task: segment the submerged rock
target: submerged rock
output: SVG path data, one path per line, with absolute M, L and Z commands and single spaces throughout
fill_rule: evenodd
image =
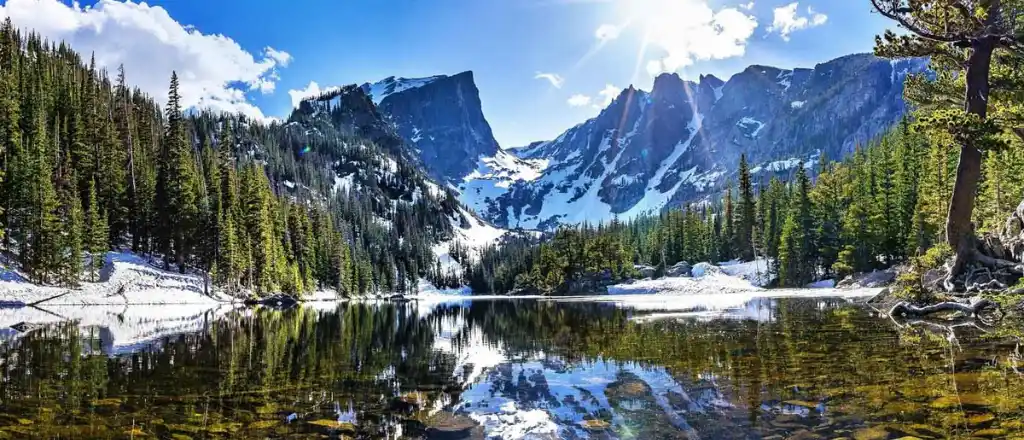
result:
M 467 416 L 442 412 L 432 417 L 426 424 L 426 438 L 432 440 L 450 440 L 473 439 L 484 439 L 483 427 L 478 422 Z

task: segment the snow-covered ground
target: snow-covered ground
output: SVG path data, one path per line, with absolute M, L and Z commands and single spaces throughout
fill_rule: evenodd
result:
M 707 263 L 697 263 L 691 270 L 692 277 L 669 277 L 658 279 L 647 279 L 625 284 L 612 285 L 608 289 L 611 295 L 590 300 L 614 303 L 619 306 L 638 310 L 659 312 L 653 317 L 706 315 L 717 316 L 732 314 L 755 319 L 764 319 L 763 312 L 755 300 L 791 297 L 834 298 L 850 299 L 875 296 L 881 288 L 835 289 L 833 280 L 825 280 L 813 283 L 802 289 L 766 289 L 762 287 L 772 281 L 767 272 L 768 260 L 760 259 L 752 262 L 724 262 L 717 266 Z
M 63 295 L 45 302 L 46 306 L 59 305 L 99 305 L 216 304 L 232 301 L 231 297 L 209 289 L 212 293 L 207 296 L 203 276 L 191 273 L 184 274 L 160 269 L 141 256 L 124 252 L 108 252 L 105 256 L 105 263 L 97 278 L 98 282 L 84 282 L 76 289 L 38 285 L 30 283 L 20 274 L 4 267 L 0 279 L 0 302 L 13 306 L 28 304 L 48 298 Z

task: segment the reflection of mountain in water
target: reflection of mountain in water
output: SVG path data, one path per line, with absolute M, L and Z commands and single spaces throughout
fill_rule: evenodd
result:
M 961 331 L 959 350 L 952 350 L 945 336 L 934 338 L 913 329 L 900 329 L 843 300 L 795 298 L 770 299 L 723 297 L 707 303 L 704 299 L 634 298 L 583 302 L 503 300 L 427 304 L 349 303 L 281 312 L 247 309 L 206 314 L 169 309 L 149 318 L 130 309 L 106 314 L 83 311 L 76 321 L 0 313 L 5 322 L 38 321 L 41 326 L 14 334 L 0 346 L 0 391 L 8 418 L 0 418 L 0 437 L 83 438 L 120 435 L 133 429 L 153 438 L 276 438 L 287 437 L 420 438 L 441 432 L 511 438 L 757 438 L 770 437 L 833 438 L 966 437 L 987 428 L 1010 436 L 1024 431 L 1002 422 L 1024 418 L 1024 379 L 1007 367 L 1013 348 L 996 339 L 978 339 Z M 961 424 L 966 410 L 977 426 Z
M 569 365 L 556 358 L 522 363 L 503 363 L 488 371 L 483 379 L 462 393 L 457 410 L 468 413 L 486 427 L 488 433 L 505 438 L 514 438 L 555 433 L 562 437 L 584 437 L 590 432 L 610 430 L 618 432 L 644 430 L 674 430 L 696 434 L 686 417 L 696 414 L 708 416 L 730 407 L 712 380 L 701 380 L 683 385 L 662 367 L 646 367 L 634 362 L 618 362 L 600 359 L 583 364 Z

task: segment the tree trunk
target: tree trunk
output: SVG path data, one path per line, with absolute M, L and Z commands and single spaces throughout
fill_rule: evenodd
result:
M 973 255 L 974 246 L 973 239 L 972 214 L 974 207 L 978 183 L 981 171 L 982 153 L 971 140 L 967 140 L 961 148 L 952 196 L 950 202 L 946 225 L 946 238 L 948 243 L 956 252 L 954 262 L 950 272 L 951 278 L 959 274 Z M 989 82 L 991 58 L 995 46 L 992 40 L 984 38 L 973 41 L 971 52 L 967 62 L 965 107 L 966 113 L 977 115 L 982 119 L 986 119 L 989 94 Z

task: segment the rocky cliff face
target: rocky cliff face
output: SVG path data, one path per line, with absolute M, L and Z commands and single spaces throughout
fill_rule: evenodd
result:
M 363 85 L 362 89 L 367 93 L 419 157 L 428 173 L 437 180 L 445 182 L 460 179 L 476 169 L 479 158 L 494 156 L 500 149 L 483 114 L 478 90 L 474 82 L 472 72 L 468 71 L 450 76 L 443 75 L 416 79 L 390 77 L 377 83 Z
M 909 73 L 927 72 L 926 59 L 887 60 L 859 53 L 823 63 L 809 69 L 786 70 L 767 66 L 751 66 L 726 81 L 709 75 L 690 82 L 674 74 L 658 75 L 650 91 L 626 88 L 600 115 L 571 128 L 555 139 L 503 151 L 496 142 L 481 109 L 479 93 L 471 72 L 417 79 L 391 78 L 361 87 L 403 140 L 408 155 L 417 157 L 432 178 L 458 188 L 461 201 L 492 222 L 500 226 L 547 229 L 561 223 L 593 222 L 656 213 L 666 207 L 716 196 L 736 172 L 741 154 L 746 154 L 758 183 L 774 174 L 788 177 L 800 163 L 811 169 L 822 155 L 839 160 L 888 129 L 904 115 L 903 81 Z
M 902 99 L 903 81 L 908 74 L 927 71 L 927 61 L 919 59 L 890 61 L 869 55 L 852 55 L 820 64 L 812 69 L 785 70 L 766 66 L 752 66 L 724 81 L 712 76 L 701 76 L 698 82 L 686 81 L 671 73 L 657 77 L 650 92 L 628 88 L 596 117 L 574 127 L 553 140 L 510 151 L 538 168 L 534 178 L 500 182 L 467 180 L 461 184 L 462 199 L 496 224 L 529 228 L 548 228 L 558 224 L 628 218 L 717 194 L 726 181 L 734 177 L 741 154 L 747 155 L 757 182 L 774 174 L 789 175 L 802 161 L 809 169 L 822 156 L 842 158 L 886 130 L 902 117 L 907 109 Z

